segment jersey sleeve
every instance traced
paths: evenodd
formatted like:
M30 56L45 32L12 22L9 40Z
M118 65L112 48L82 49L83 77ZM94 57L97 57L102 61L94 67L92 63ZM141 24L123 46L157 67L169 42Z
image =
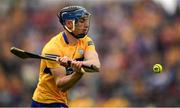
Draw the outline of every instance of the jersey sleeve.
M43 48L42 53L42 55L46 57L54 58L62 56L61 55L61 53L55 45L52 45L48 44ZM56 61L44 60L44 62L45 62L47 67L50 68L59 68L60 66L61 65L57 62Z
M89 37L87 37L86 40L86 46L85 50L88 51L96 51L95 46L93 40Z

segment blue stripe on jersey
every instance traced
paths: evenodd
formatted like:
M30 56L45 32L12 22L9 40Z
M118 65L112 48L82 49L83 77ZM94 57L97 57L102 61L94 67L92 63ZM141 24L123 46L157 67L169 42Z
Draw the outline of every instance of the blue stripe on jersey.
M67 37L64 31L63 34L62 34L64 39L67 45L68 44L69 44L68 38Z
M31 108L38 107L53 107L64 108L68 108L68 106L63 103L49 103L51 104L44 103L40 103L33 100L32 100L31 104Z

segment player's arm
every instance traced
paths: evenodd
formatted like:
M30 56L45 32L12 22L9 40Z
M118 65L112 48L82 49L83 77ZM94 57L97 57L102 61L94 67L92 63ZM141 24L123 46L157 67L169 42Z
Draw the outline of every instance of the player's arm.
M76 66L73 67L77 69L74 69L74 72L70 75L66 75L66 71L64 67L62 66L58 68L51 69L52 74L54 77L55 82L59 89L64 92L68 90L76 84L78 80L80 80L83 75L83 74L84 73L80 72L80 68L79 68ZM60 64L64 63L62 62L67 63L68 59L66 58L64 59L67 59L63 61L63 57L60 61Z
M82 61L82 64L85 65L89 66L93 65L95 68L95 70L90 72L99 72L100 70L100 61L97 53L95 47L93 40L91 38L87 37L86 40L87 38L86 45L86 46L84 54L84 61Z
M78 72L74 72L70 75L65 75L65 71L64 73L61 73L63 72L61 71L66 69L61 69L65 67L60 67L62 68L51 69L51 71L54 77L55 82L57 86L60 90L64 92L68 90L76 84L78 80L80 80L83 74L83 73Z
M70 60L70 59L66 57L62 57L61 59L59 58L59 62L53 61L45 60L45 62L47 66L50 70L52 75L53 75L55 83L60 90L64 92L65 91L66 91L72 87L76 82L77 84L77 81L81 78L83 74L76 70L70 75L66 75L66 70L64 66L61 65L63 64L67 64L67 61ZM43 56L50 55L53 57L59 57L57 56L54 55L61 55L61 51L60 53L56 48L56 47L53 46L54 47L48 47L52 45L50 45L48 46L47 46L43 49L42 54Z
M100 63L98 55L96 51L86 51L84 55L85 60L84 60L82 64L84 65L91 66L89 65L94 65L96 68L97 69L93 72L99 72L100 70Z

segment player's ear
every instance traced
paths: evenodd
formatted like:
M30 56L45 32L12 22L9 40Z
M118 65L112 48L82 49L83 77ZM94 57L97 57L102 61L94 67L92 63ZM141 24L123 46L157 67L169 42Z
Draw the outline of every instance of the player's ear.
M68 28L71 29L73 28L73 22L70 20L66 20L65 23Z

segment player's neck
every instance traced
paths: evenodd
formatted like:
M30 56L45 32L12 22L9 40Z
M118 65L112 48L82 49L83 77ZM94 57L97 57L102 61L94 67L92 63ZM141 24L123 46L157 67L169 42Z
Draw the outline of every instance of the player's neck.
M74 38L71 34L66 31L65 32L65 33L67 37L69 44L70 45L76 45L78 41L78 39Z

